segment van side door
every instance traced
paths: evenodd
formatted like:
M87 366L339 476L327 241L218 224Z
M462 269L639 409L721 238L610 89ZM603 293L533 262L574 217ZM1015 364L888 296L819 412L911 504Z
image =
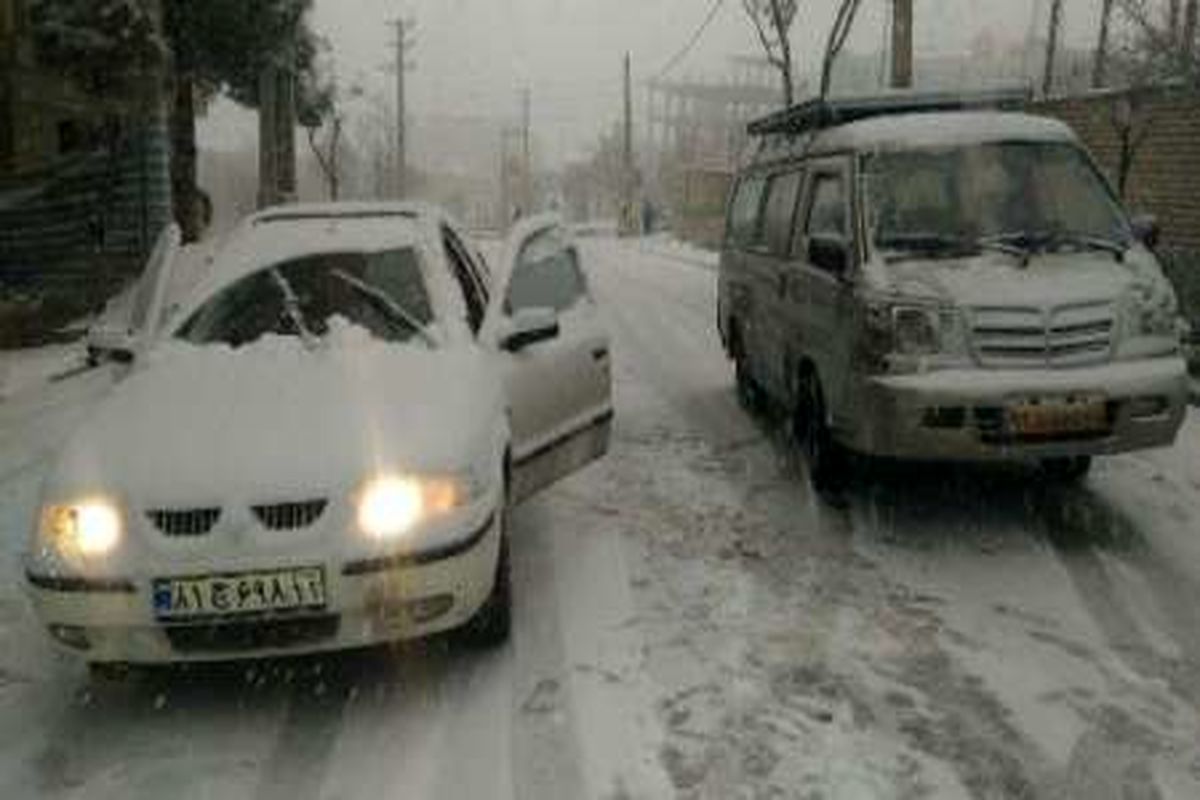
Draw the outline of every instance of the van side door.
M755 174L742 177L733 193L730 209L721 268L720 303L727 346L732 347L735 336L746 359L746 365L756 382L763 383L766 366L762 353L762 338L767 310L763 305L763 278L761 266L753 252L761 230L761 218L767 187L767 176Z
M800 322L796 335L806 356L816 365L828 406L835 420L850 383L854 315L852 274L857 267L857 252L850 159L844 156L810 163L793 249L802 285L796 289L803 295L793 301L797 305L796 317Z

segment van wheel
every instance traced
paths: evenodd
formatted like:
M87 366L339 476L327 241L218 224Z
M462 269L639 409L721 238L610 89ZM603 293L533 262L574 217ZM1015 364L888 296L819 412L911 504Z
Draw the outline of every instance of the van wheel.
M461 630L462 640L470 646L483 649L498 648L510 639L512 615L511 566L510 561L508 527L509 513L507 503L500 514L500 546L493 589L483 605Z
M735 334L732 343L732 351L734 363L736 390L739 404L744 409L752 414L761 413L765 405L764 396L762 390L752 376L740 337Z
M1082 482L1089 475L1093 462L1092 457L1087 456L1052 458L1043 460L1040 465L1043 476L1053 482L1063 484L1074 484Z
M839 493L849 485L852 465L850 453L834 439L828 424L826 408L819 380L811 371L799 378L798 407L794 413L793 428L794 436L807 461L812 487L820 493Z

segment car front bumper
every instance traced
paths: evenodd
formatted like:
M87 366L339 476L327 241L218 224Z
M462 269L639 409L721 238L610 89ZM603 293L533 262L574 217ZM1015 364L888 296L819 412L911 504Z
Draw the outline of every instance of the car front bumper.
M47 577L29 567L25 581L36 613L60 647L97 663L163 664L261 658L361 648L436 634L462 626L481 608L493 588L502 532L502 512L496 510L463 531L463 536L431 550L354 561L325 559L327 606L320 611L175 623L157 621L153 608L152 577L97 581L74 577ZM264 564L263 569L290 565Z
M1181 358L1170 357L1076 369L1013 371L985 370L951 370L912 375L865 378L856 394L855 406L834 420L839 439L858 452L886 457L943 460L992 461L1106 455L1172 445L1183 422L1187 406L1186 366ZM1103 430L1055 435L1023 436L1014 429L1009 410L1019 403L1066 400L1081 398L1103 399L1109 420Z

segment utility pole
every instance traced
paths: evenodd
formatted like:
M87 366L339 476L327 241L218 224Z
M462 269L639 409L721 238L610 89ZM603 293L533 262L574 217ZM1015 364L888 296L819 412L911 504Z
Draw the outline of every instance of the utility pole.
M1092 78L1092 88L1097 89L1103 88L1107 81L1107 65L1111 18L1114 0L1103 0L1100 25L1099 37L1095 54Z
M527 87L522 91L522 123L521 134L522 156L522 169L521 200L524 210L527 214L532 212L534 188L532 156L532 96L531 89Z
M1198 23L1200 23L1200 0L1188 0L1184 17L1181 45L1180 49L1183 56L1187 61L1189 68L1191 67L1191 60L1196 51L1196 40Z
M406 110L406 72L414 67L407 57L408 52L415 44L407 37L415 27L415 21L398 19L392 22L396 35L396 139L394 194L396 198L403 198L408 190L407 181L408 176Z
M892 43L892 88L897 89L911 88L913 84L913 0L893 0Z
M624 59L624 102L622 164L623 169L622 194L622 229L628 235L632 235L637 229L638 222L636 218L635 201L636 194L633 143L632 75L630 53L626 52Z
M1180 41L1181 0L1169 0L1167 16L1167 29L1168 39L1172 47L1177 47Z
M1053 0L1051 7L1050 24L1047 42L1045 70L1043 81L1043 96L1048 96L1053 92L1057 54L1063 7L1063 0Z

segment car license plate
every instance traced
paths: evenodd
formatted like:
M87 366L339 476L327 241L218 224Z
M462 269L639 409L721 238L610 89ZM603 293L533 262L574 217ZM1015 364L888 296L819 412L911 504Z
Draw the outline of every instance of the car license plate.
M1107 431L1109 427L1107 403L1102 399L1058 400L1021 403L1011 407L1009 412L1011 425L1016 434L1027 437L1046 437L1095 434Z
M322 609L326 606L325 572L322 566L282 570L251 572L226 575L158 579L154 581L153 601L156 618L165 621Z

